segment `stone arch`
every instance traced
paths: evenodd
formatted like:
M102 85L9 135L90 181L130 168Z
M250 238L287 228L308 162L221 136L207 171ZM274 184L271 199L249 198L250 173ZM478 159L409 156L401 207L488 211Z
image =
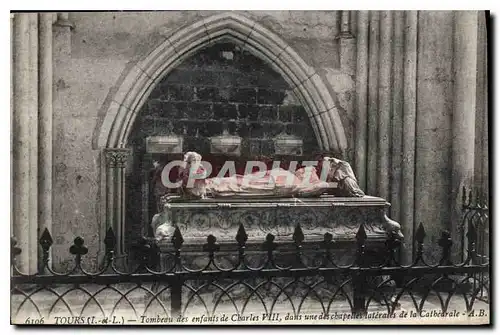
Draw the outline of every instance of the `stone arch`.
M267 63L287 81L295 95L307 111L320 148L342 154L347 146L346 136L335 103L323 81L315 69L307 65L304 61L294 50L275 34L259 24L241 15L230 12L214 15L200 20L178 30L144 58L133 65L124 78L106 109L103 121L98 127L94 144L99 148L125 148L135 119L150 93L159 81L178 65L204 47L224 41L232 42L247 50Z

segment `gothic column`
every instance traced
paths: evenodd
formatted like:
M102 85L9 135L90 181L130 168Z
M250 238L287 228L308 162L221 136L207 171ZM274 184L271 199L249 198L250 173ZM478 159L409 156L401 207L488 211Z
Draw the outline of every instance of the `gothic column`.
M488 100L488 87L487 78L488 74L487 63L487 47L488 43L486 33L486 15L485 11L478 11L478 32L477 41L478 45L477 50L476 103L476 127L475 132L476 136L475 145L475 151L476 155L474 171L474 185L483 192L486 197L488 193L488 108L487 104Z
M368 62L369 28L369 11L359 11L357 17L357 43L356 47L357 51L356 72L356 121L355 144L355 162L356 174L361 188L365 191L367 186L366 182L367 160L367 133L368 125L367 121L368 115L368 72L369 66Z
M380 16L379 65L378 98L378 135L377 140L378 144L377 149L378 154L377 163L377 187L378 195L385 199L389 199L390 189L389 180L390 172L390 158L391 154L390 149L391 119L392 114L391 101L393 84L391 75L392 65L393 28L392 11L381 11Z
M369 54L368 67L368 134L367 157L367 185L366 190L368 194L374 195L378 195L377 188L377 180L378 144L378 128L379 112L378 108L379 64L379 49L380 27L380 11L370 11L369 36L369 44L368 48Z
M415 225L414 221L415 171L415 147L417 96L417 79L418 11L409 11L405 13L405 20L404 24L405 30L404 40L403 87L402 122L402 149L401 172L401 221L402 231L405 237L403 248L405 254L402 256L406 262L412 260L413 249L414 229Z
M39 196L38 200L39 212L39 231L41 232L46 228L52 232L52 163L52 124L53 118L52 114L53 88L53 78L52 74L53 70L52 63L53 58L52 49L53 36L52 33L52 27L54 20L54 15L51 13L41 13L39 22L39 107L38 125L39 131L38 137L39 149L39 160L38 158L39 172L38 178L39 184Z
M12 131L13 141L12 145L13 153L12 167L13 175L13 235L18 239L18 246L22 249L22 253L18 258L18 265L21 271L32 273L37 271L37 244L38 210L37 196L38 178L37 172L38 166L38 117L37 113L38 109L38 14L28 14L20 13L15 15L14 20L13 51L14 55L13 64L13 110Z
M474 172L475 128L476 92L477 50L477 38L478 22L477 11L455 11L454 16L454 80L454 96L452 126L453 139L452 144L452 196L451 207L452 219L449 228L455 240L458 236L458 227L461 216L461 190L463 186L469 187L472 185Z
M392 92L393 90L391 105L392 105L391 140L392 144L391 153L391 171L390 175L391 197L391 206L390 213L393 220L401 222L401 178L401 168L403 155L402 152L402 140L404 135L402 131L403 125L403 102L404 98L403 91L404 86L403 82L404 76L404 53L405 11L393 11L393 24L394 28L393 43L392 85Z
M106 202L106 229L112 227L116 237L116 243L115 254L118 256L122 255L125 251L125 176L125 169L130 150L123 148L106 148L104 151L106 174L105 192Z

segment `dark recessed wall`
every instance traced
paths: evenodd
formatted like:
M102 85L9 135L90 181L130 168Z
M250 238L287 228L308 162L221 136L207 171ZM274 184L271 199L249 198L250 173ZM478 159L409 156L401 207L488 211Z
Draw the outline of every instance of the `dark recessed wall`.
M155 210L155 201L152 188L147 197L143 193L144 182L150 182L151 176L147 171L152 167L151 156L145 156L145 140L147 136L173 134L184 135L183 151L197 151L209 160L214 157L210 155L209 137L222 134L224 127L230 134L242 136L242 144L240 161L265 156L272 157L274 150L272 138L283 132L301 137L304 142L304 155L310 155L318 151L318 146L306 112L290 93L290 88L281 76L261 60L231 44L217 44L200 52L180 65L159 83L138 115L129 141L134 153L132 169L127 172L127 223L126 242L134 244L140 236L141 230L148 224ZM148 204L147 220L143 213L145 200ZM221 161L218 157L216 164Z
M173 132L184 136L184 151L194 150L202 154L210 153L209 137L222 134L225 127L230 134L242 136L242 157L250 157L273 154L273 145L272 138L282 132L299 136L304 140L304 153L318 150L316 140L305 110L290 94L290 88L281 76L261 60L231 44L217 44L198 53L170 73L154 90L138 116L131 142L138 153L144 151L145 137L152 135L165 135Z

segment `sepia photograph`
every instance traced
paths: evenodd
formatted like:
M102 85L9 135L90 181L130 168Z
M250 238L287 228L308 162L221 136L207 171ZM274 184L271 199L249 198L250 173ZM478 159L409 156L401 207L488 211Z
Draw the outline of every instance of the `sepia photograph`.
M491 19L489 10L280 10L10 11L10 202L10 325L113 326L346 325L491 325L490 202L492 198L490 158Z

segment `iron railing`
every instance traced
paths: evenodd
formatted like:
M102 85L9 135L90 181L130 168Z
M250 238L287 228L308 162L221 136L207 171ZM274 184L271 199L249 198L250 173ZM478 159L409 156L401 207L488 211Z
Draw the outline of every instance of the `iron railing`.
M451 235L444 230L438 242L441 252L440 261L430 265L425 258L424 242L426 235L423 225L419 226L415 235L417 248L416 257L411 264L401 264L397 256L401 242L394 236L389 236L376 262L367 256L371 247L363 226L358 229L353 250L353 261L348 264L340 264L333 234L325 233L321 242L312 249L303 249L305 237L299 224L296 228L291 242L292 250L286 253L272 234L268 234L259 251L246 250L248 237L243 224L239 227L233 251L222 251L214 235L209 235L201 250L193 253L183 251L184 239L178 227L174 232L169 250L162 250L154 240L144 238L139 250L139 261L133 269L120 266L114 251L116 240L112 228L107 231L104 241L106 253L98 271L90 272L82 265L88 249L80 236L68 250L75 257L72 270L63 273L55 271L49 264L49 256L53 240L48 230L44 231L39 242L43 251L43 272L35 274L22 274L16 265L16 258L22 251L12 238L11 317L12 323L73 323L102 324L187 322L197 324L227 321L253 323L277 322L284 319L307 322L307 317L334 322L373 316L392 318L401 311L427 317L431 310L444 316L453 312L471 316L488 313L488 300L480 301L489 291L488 282L478 280L478 275L489 272L489 261L479 254L476 247L478 235L476 225L468 223L466 256L462 262L455 264L451 261Z
M472 189L468 190L463 186L462 195L462 220L459 229L461 233L461 245L463 251L466 244L468 228L472 226L475 228L475 232L477 232L476 243L476 252L477 256L474 261L479 265L488 261L490 252L489 245L490 238L489 231L489 205L488 198L482 189ZM479 287L483 287L489 285L489 274L481 272L476 274L476 279L473 283L477 283ZM482 299L487 299L487 294L483 294L482 289L479 295ZM467 253L462 253L462 261L467 257Z

